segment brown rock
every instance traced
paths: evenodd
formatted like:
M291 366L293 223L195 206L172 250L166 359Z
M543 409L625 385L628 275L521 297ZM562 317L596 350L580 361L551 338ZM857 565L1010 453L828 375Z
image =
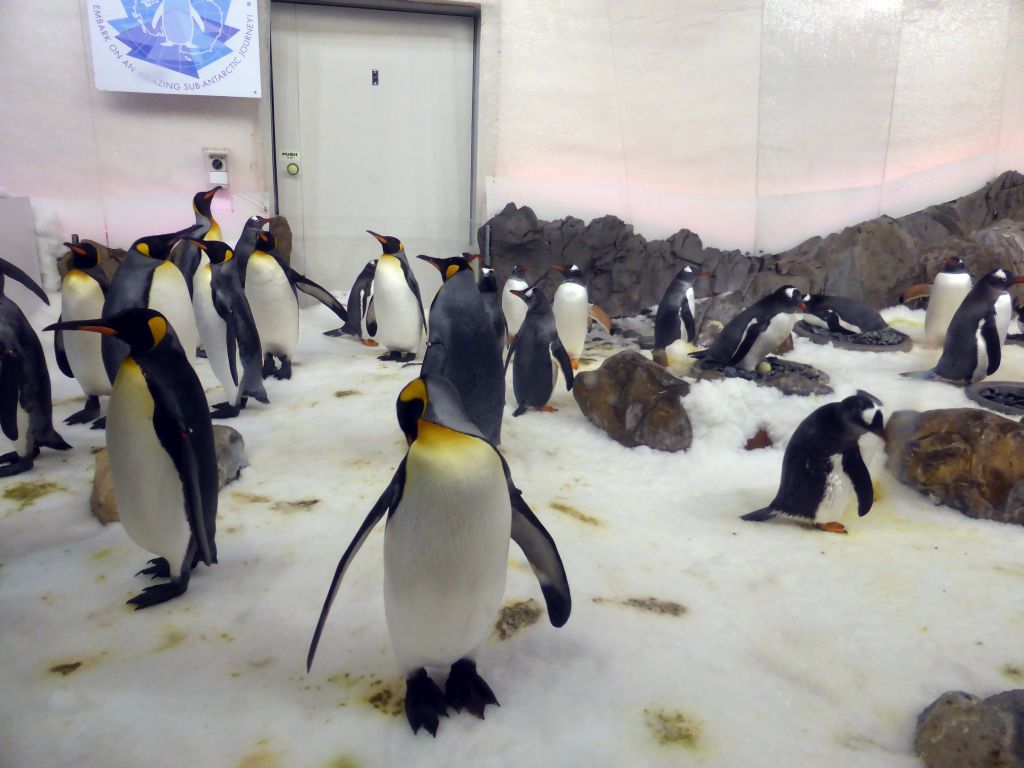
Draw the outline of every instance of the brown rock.
M291 228L285 216L276 216L271 219L269 226L269 232L275 236L277 253L286 264L291 264L292 244L293 238Z
M103 525L119 521L119 517L109 465L107 448L102 448L95 455L95 462L94 479L90 499L91 511Z
M627 350L608 358L598 370L578 373L573 386L574 397L587 418L618 442L628 447L643 445L666 451L686 450L692 442L692 434L689 420L681 400L689 391L689 385L634 350Z
M993 413L976 409L945 409L921 412L897 411L887 423L888 445L888 469L902 482L973 518L988 519L1024 525L1024 430L1024 425Z
M984 700L967 693L956 691L946 692L921 713L918 718L914 749L928 768L1020 768L1024 763L1024 690L1015 690L1002 693Z

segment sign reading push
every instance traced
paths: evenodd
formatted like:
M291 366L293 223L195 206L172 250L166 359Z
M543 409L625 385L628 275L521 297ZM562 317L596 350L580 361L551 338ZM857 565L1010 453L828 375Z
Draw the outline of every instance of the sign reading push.
M86 0L92 45L95 85L99 90L243 97L258 98L261 93L257 0Z

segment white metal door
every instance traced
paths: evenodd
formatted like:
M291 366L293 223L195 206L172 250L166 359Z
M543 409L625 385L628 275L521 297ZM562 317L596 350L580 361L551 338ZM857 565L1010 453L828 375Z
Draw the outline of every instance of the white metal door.
M273 3L271 22L275 134L279 210L292 225L296 266L333 290L347 290L366 261L380 254L380 245L364 231L369 229L401 238L411 258L420 253L445 257L470 248L474 21L465 17L282 3ZM434 268L413 258L426 300L440 282Z

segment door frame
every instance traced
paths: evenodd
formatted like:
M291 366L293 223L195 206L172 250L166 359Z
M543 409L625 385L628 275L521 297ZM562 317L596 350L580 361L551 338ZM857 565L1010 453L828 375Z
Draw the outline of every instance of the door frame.
M450 2L421 2L417 0L269 0L267 11L267 67L269 71L266 80L269 84L269 122L270 134L268 166L272 193L272 210L276 215L280 215L278 183L276 120L273 73L273 53L270 6L277 4L328 6L405 13L412 13L473 18L473 50L471 107L470 184L467 243L476 243L476 233L480 223L478 219L478 129L481 11L480 2L464 2L457 0Z

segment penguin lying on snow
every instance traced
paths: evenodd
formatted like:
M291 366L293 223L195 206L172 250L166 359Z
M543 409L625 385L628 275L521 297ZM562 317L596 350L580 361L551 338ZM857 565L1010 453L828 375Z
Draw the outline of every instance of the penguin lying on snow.
M834 334L852 335L884 330L890 327L874 308L862 301L853 298L820 294L809 297L806 302L807 310L803 317L803 322L827 329Z
M148 587L127 602L141 609L169 600L187 591L191 570L200 560L209 566L217 561L215 534L218 489L217 466L211 423L204 390L165 316L150 309L134 308L109 318L56 323L45 330L88 331L119 337L131 348L117 372L108 410L106 438L112 478L123 528L136 544L158 556L142 574L171 578L170 582Z
M380 361L412 361L421 342L426 323L419 286L406 257L404 246L396 237L380 235L367 230L382 245L382 253L376 268L372 285L372 305L377 325L376 341L387 349L388 353L379 357Z
M1024 283L1024 278L1016 278L1004 269L997 269L986 274L971 290L953 316L946 334L942 355L934 368L929 371L906 373L900 375L917 379L940 379L959 384L971 384L997 372L1001 362L1001 344L996 319L995 304L1011 285Z
M553 392L557 376L557 366L561 366L568 390L572 389L574 377L571 361L558 335L550 303L542 289L538 287L538 282L522 291L513 289L512 295L528 305L528 311L519 332L508 349L505 364L506 372L511 361L513 365L513 388L518 406L513 413L514 418L520 416L530 407L551 411L556 410L547 404Z
M0 477L9 477L31 469L42 445L57 450L67 450L71 448L53 428L51 395L49 375L42 346L31 325L17 304L3 294L5 276L21 283L45 303L50 304L46 294L32 278L12 263L0 258L0 429L6 437L15 443L14 450L0 455Z
M870 432L885 440L881 401L868 393L859 390L856 395L820 407L803 420L792 436L784 454L780 486L775 498L768 506L743 516L743 520L761 522L769 520L781 514L805 521L822 530L835 533L846 533L846 528L838 521L820 518L833 512L839 514L843 511L832 506L842 481L840 474L844 472L851 479L857 498L859 516L867 515L873 503L873 488L871 478L860 452L858 441L863 434Z
M375 525L387 512L384 546L384 598L387 623L397 663L406 680L405 713L415 734L421 726L435 736L439 717L447 715L448 706L483 718L485 706L498 703L491 689L476 672L475 656L490 634L503 597L508 561L509 536L522 548L540 582L551 623L558 628L570 618L571 600L566 574L553 539L523 499L500 452L488 442L466 414L455 388L443 377L416 378L402 390L397 401L398 420L410 447L386 490L375 503L338 564L311 643L306 667L310 668L332 603L346 570ZM427 668L451 667L443 693L427 674Z
M806 310L805 297L793 285L784 285L741 312L726 325L707 350L691 353L692 357L713 362L726 367L730 366L753 372L761 360L780 345L791 333L794 325L799 318L797 314Z
M97 419L100 414L100 397L110 395L111 383L104 367L101 346L101 337L91 334L71 334L65 343L63 332L59 331L54 334L55 357L59 368L67 377L76 379L87 397L85 407L67 417L63 422L70 425L84 423ZM71 267L62 281L61 296L61 314L58 321L93 318L101 316L109 280L99 264L97 249L90 243L63 243L71 252Z
M377 333L375 317L369 311L372 300L372 286L378 259L371 259L363 268L355 280L349 293L347 305L347 319L341 327L324 332L325 336L335 337L343 335L353 335L359 337L366 346L377 346L371 337Z

